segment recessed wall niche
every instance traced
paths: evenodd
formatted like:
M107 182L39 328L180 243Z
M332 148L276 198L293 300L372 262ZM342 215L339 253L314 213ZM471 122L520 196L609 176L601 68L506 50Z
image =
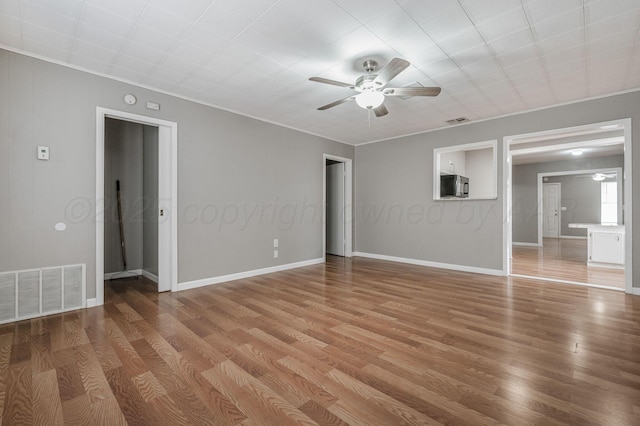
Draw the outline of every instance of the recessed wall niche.
M434 177L433 200L459 200L463 199L470 200L497 199L497 140L478 142L434 149Z

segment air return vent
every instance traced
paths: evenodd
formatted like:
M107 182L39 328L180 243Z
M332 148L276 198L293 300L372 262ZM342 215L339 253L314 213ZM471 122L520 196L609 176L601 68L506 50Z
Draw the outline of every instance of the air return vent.
M457 118L449 120L446 121L447 124L452 125L464 123L470 121L468 118L464 117L461 117Z
M56 267L0 273L0 323L4 323L57 313L86 307L86 268L84 264Z

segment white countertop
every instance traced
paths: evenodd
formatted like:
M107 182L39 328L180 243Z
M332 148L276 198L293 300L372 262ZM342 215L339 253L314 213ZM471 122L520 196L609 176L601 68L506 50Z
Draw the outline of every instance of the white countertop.
M568 226L570 228L577 228L581 229L594 228L601 228L611 230L624 230L624 225L605 225L594 223L569 223Z

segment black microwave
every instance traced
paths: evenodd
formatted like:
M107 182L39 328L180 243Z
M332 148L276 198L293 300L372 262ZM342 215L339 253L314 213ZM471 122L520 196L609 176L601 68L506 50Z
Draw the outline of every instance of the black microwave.
M452 175L440 175L440 197L443 198L451 197L466 198L469 196L469 178L459 175L454 174Z

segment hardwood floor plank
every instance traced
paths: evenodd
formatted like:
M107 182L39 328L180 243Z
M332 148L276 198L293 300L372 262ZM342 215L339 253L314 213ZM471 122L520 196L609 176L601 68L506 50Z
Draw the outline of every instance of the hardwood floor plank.
M90 403L86 393L75 398L63 401L62 402L62 407L64 422L65 424L80 425L88 425L92 423L93 419Z
M33 423L32 377L31 376L31 366L29 361L25 361L20 363L10 365L6 371L4 379L6 384L3 408L2 425L28 425Z
M55 368L47 371L34 374L32 378L32 389L33 425L63 424L62 403L58 393L60 393Z
M125 426L128 424L115 397L112 396L108 398L95 401L91 405L91 425L116 426Z

